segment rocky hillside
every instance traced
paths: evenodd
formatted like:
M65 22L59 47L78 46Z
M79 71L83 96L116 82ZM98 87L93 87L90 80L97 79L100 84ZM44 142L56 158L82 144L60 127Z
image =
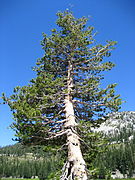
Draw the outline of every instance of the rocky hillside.
M96 129L97 132L101 131L102 132L106 134L107 134L111 135L110 134L114 135L115 133L119 133L121 129L127 128L125 129L128 130L135 130L135 111L126 111L122 112L115 112L111 114L109 114L109 119L105 122L101 124L100 128Z
M110 173L112 178L126 178L130 177L135 178L135 111L127 111L123 112L119 112L113 113L109 115L109 119L100 126L100 128L94 130L98 132L103 132L103 133L108 140L107 149L103 154L98 156L95 163L95 167L98 167L99 171L99 175L105 177L107 173L108 174Z

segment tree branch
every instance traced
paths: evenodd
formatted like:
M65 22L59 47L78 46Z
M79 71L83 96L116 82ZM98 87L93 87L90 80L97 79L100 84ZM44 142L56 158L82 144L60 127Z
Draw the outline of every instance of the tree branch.
M44 138L45 140L49 140L59 137L68 133L69 131L69 129L65 130L63 130L58 133L56 133L53 135L47 138Z

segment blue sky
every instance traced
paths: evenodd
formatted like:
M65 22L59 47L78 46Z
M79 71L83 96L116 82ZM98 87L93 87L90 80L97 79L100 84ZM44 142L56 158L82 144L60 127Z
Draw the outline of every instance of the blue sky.
M103 43L107 40L114 40L119 42L112 54L111 60L116 64L116 67L111 71L107 73L105 80L105 84L117 82L118 84L116 89L117 93L121 95L122 99L127 102L122 105L121 111L135 111L135 0L48 0L0 0L0 94L4 91L7 95L11 94L14 87L19 85L20 86L27 85L28 81L36 75L31 69L35 64L37 58L42 57L43 53L40 44L40 40L42 40L42 31L50 35L50 29L56 26L55 24L56 18L56 14L59 10L63 11L67 8L71 7L76 17L86 16L90 18L88 25L94 26L98 34L95 38L99 43ZM14 132L7 127L12 123L12 115L9 109L6 105L0 105L0 146L15 144L12 140L14 136Z

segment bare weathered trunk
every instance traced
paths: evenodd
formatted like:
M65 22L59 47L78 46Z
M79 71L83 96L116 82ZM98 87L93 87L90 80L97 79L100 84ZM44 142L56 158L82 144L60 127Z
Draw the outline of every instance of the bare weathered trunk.
M68 77L68 94L65 98L65 108L66 118L67 120L65 124L64 125L65 129L68 130L67 133L67 138L68 154L68 158L66 163L64 167L63 168L63 175L61 176L61 180L87 180L86 165L84 160L82 154L80 147L80 143L78 133L77 135L76 128L77 124L75 120L74 110L72 100L71 91L72 93L73 81L71 75L72 66L69 62Z

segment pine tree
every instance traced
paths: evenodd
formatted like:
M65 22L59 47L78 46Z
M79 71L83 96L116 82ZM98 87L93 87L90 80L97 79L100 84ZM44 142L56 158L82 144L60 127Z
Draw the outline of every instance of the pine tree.
M90 133L89 127L97 127L106 118L104 118L108 112L118 110L121 103L120 95L115 95L115 88L116 84L112 84L103 89L100 85L103 78L103 71L111 70L114 65L112 62L105 60L111 55L111 51L116 43L115 41L107 41L105 45L96 44L94 38L93 27L86 25L88 19L84 17L80 18L75 18L71 11L57 12L58 19L56 23L60 28L51 30L52 34L49 36L43 33L42 47L44 51L44 56L37 61L37 65L34 69L37 73L37 77L31 80L27 86L21 87L16 87L14 90L14 94L8 98L4 94L3 97L4 101L7 102L13 112L14 120L15 120L11 127L16 131L17 140L25 144L57 145L63 147L67 147L67 160L64 166L63 166L61 179L64 180L69 179L88 180L86 166L81 150L81 143L83 140L83 136L80 130L79 126L83 126L88 136Z

